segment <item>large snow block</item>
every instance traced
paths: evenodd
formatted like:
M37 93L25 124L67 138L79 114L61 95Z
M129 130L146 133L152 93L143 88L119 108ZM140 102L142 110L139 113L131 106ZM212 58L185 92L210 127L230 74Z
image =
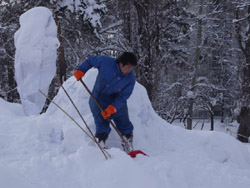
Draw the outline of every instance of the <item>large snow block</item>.
M48 93L48 89L52 79L55 75L56 71L56 67L57 49L59 45L59 42L57 38L57 27L53 18L52 12L48 9L44 7L37 7L29 10L20 16L20 29L16 32L14 37L16 50L15 55L15 78L18 86L17 88L20 96L24 111L26 115L36 115L40 113L43 107L46 100L44 96L39 93L39 89L43 91L44 93Z

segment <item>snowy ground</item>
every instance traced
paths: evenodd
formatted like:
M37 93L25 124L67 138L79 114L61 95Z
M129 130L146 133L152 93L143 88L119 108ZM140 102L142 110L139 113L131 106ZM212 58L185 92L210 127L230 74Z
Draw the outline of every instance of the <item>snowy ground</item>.
M221 119L219 117L215 117L214 124L214 131L224 132L229 134L235 137L236 137L237 131L239 125L235 119L233 122L225 120L224 123L221 123ZM193 122L193 129L196 130L204 130L208 131L211 129L211 125L210 120L209 118L205 118L203 119L194 119ZM175 120L173 123L173 125L178 126L184 128L186 128L185 127L184 123L179 121L180 120Z
M227 120L223 123L221 123L221 120L218 116L214 121L214 131L221 132L229 135L235 138L237 138L237 132L239 124L238 124L236 120L232 121L234 122L228 121ZM193 130L208 131L212 128L211 127L210 119L206 118L202 119L194 119L193 122ZM185 127L184 123L179 121L180 120L177 120L173 122L172 125L177 126L182 128L186 128ZM250 143L245 143L247 144L244 144L250 152Z
M112 132L109 141L111 159L106 160L98 149L84 133L66 116L52 104L46 113L39 116L25 116L20 104L13 104L0 99L0 188L53 188L57 187L64 188L129 188L219 188L223 187L232 188L248 188L250 184L250 154L247 148L248 144L242 144L233 137L223 132L224 128L216 125L216 131L199 130L198 125L194 131L183 130L182 125L170 125L156 115L151 106L144 88L137 83L133 94L128 102L131 120L135 126L135 133L134 147L147 153L149 157L139 155L134 160L121 150L119 138ZM94 123L88 105L88 95L81 84L71 77L64 85L93 131ZM70 114L84 127L80 119L62 90L61 90L54 100ZM90 70L84 78L86 84L92 88L96 71Z

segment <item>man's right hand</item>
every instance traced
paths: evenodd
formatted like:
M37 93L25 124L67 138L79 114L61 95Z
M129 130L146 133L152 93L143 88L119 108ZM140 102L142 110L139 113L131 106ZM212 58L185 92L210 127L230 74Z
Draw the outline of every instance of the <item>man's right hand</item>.
M77 81L78 81L84 76L84 72L80 71L81 70L76 70L74 73L74 75Z

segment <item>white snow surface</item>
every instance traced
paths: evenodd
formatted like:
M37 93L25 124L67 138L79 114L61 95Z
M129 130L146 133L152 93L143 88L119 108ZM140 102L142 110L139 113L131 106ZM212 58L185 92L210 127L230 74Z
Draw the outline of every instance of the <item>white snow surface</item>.
M70 119L52 103L47 112L39 116L26 116L23 112L21 105L9 103L0 98L0 187L17 188L93 188L174 188L248 188L250 184L250 155L245 145L228 135L223 133L207 131L190 131L168 124L155 113L150 103L144 87L136 83L134 91L128 102L129 112L130 117L135 127L134 134L134 147L147 153L150 157L139 155L133 159L121 150L119 137L112 131L108 142L110 149L106 150L113 156L107 161L98 148ZM89 95L80 82L76 82L74 77L70 77L63 85L76 104L86 121L94 132L95 127L88 103ZM80 124L85 127L63 90L61 88L54 100L73 117ZM97 71L89 70L84 78L84 82L92 89Z
M47 93L51 81L55 75L56 71L56 67L57 49L59 45L59 42L57 38L57 27L53 18L52 13L50 10L44 7L37 7L29 10L20 16L20 29L16 32L14 37L16 50L15 57L15 77L18 87L18 89L25 114L30 115L36 115L40 113L45 103L45 99L38 91L40 88L43 92Z

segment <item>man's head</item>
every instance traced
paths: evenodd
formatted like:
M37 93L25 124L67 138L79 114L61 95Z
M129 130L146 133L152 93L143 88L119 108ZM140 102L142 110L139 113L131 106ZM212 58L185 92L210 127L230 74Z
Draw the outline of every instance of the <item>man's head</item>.
M137 59L136 57L133 53L129 52L125 52L121 54L117 59L117 63L122 63L124 65L129 65L127 64L134 66L138 65L137 64Z
M131 72L131 71L137 64L137 59L135 55L133 53L129 52L124 52L124 53L120 55L117 59L117 63L119 64L119 67L122 73L125 75Z

